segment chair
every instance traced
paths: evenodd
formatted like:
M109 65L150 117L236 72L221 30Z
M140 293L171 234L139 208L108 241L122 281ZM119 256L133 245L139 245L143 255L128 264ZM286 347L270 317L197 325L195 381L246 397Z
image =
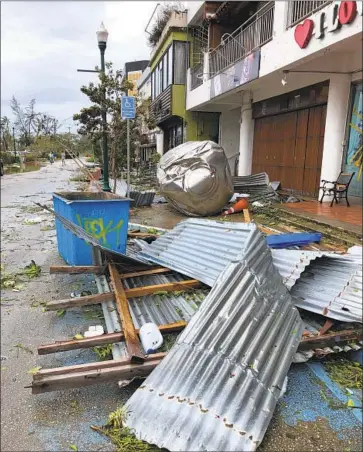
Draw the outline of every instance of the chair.
M320 188L323 192L322 196L320 200L321 204L325 195L333 195L333 198L330 205L331 208L335 200L337 204L341 198L345 198L348 208L350 205L348 199L348 192L349 186L354 176L355 172L351 173L345 173L341 172L338 177L336 181L330 181L322 180L323 185ZM326 184L330 184L334 187L327 187Z

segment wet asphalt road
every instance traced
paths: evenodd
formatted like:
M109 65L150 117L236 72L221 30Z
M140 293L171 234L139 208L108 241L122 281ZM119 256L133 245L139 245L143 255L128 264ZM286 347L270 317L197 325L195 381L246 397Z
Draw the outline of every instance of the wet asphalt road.
M65 265L57 252L54 222L51 215L45 212L32 212L35 201L51 205L53 191L73 190L76 183L68 181L72 174L72 163L68 162L64 170L58 161L38 171L1 177L1 261L7 273L18 273L33 259L43 269L39 278L29 280L24 276L20 282L24 287L18 292L8 289L1 292L1 451L68 451L73 444L80 450L114 450L113 446L106 439L90 429L90 425L104 425L109 413L130 396L130 390L121 390L114 384L36 395L31 395L31 390L23 387L30 385L32 377L27 372L36 366L53 367L98 360L92 351L74 351L39 357L36 351L39 345L73 337L77 333L85 331L89 325L100 323L92 319L87 319L81 310L69 310L62 319L53 312L43 312L39 302L70 297L70 293L75 290L96 290L91 278L73 276L49 275L49 265ZM42 223L30 225L24 224L25 219L41 217Z

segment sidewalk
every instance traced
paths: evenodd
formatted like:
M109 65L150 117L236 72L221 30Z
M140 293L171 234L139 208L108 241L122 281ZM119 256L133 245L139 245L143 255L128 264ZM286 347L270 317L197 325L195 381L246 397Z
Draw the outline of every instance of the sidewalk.
M351 205L349 208L343 200L340 204L334 204L331 208L329 203L323 203L321 204L317 201L303 201L296 203L275 204L273 207L279 209L289 212L301 217L310 219L329 226L340 228L352 233L362 235L362 218L363 214L362 203L362 198L352 197L349 199Z

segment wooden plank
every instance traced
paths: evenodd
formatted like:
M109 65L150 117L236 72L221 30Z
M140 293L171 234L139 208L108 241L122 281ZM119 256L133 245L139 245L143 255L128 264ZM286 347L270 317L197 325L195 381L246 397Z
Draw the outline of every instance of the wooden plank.
M104 267L100 266L51 266L49 270L50 274L55 274L59 273L64 274L103 274L104 272Z
M130 232L129 230L128 235L131 238L142 238L157 237L160 235L152 233L138 232Z
M115 367L127 364L131 364L131 359L128 357L118 360L112 360L89 363L82 364L69 366L45 369L40 369L37 373L33 375L33 380L40 380L47 376L53 376L66 374L70 374L78 372L89 371L101 369L106 369ZM148 361L157 360L163 358L167 353L156 353L151 355L144 355L144 361Z
M125 294L127 298L131 298L140 297L158 292L182 291L190 289L199 287L201 283L197 280L185 280L187 281L182 281L175 283L168 283L156 285L142 287L130 289L125 290Z
M129 308L126 294L118 272L114 264L109 264L109 271L115 294L117 309L120 317L125 338L126 346L132 362L144 362L144 356L140 348L140 344L138 336L133 323Z
M358 341L362 340L363 336L363 332L362 329L356 329L354 330L345 330L337 332L328 333L323 335L308 337L303 338L299 345L298 349L299 351L320 348L331 347L337 345L339 346L344 345L345 342Z
M41 379L33 380L31 387L33 394L39 394L54 391L87 386L115 381L126 380L131 380L135 378L144 378L150 374L161 361L163 357L154 358L148 359L142 364L133 364L129 361L126 363L121 363L116 361L116 365L110 367L79 371L68 374L61 374L50 376L45 376Z
M121 332L117 333L105 334L91 338L75 339L64 341L58 341L52 344L42 345L38 347L38 355L44 355L59 352L87 348L120 342L125 340L125 335ZM159 330L165 334L181 331L186 326L186 322L180 321L172 324L160 325ZM139 333L138 328L135 332Z
M109 301L114 301L115 297L113 292L107 292L107 293L85 296L77 298L73 298L62 300L57 300L51 301L47 303L46 308L48 311L52 311L60 309L65 309L78 307L82 306L98 304Z
M249 209L247 208L248 209L243 209L244 221L248 223L251 223L251 217Z
M167 268L162 267L160 268L153 269L141 271L128 273L124 273L120 274L120 278L123 279L141 276L158 274L162 273L166 273L171 271L173 271Z

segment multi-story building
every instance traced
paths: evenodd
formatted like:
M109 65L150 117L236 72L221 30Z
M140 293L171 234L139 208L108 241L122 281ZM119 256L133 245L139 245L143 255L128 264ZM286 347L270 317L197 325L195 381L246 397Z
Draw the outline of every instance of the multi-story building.
M219 142L224 148L228 157L232 159L236 156L236 170L241 176L266 170L271 180L280 181L283 189L299 194L317 197L322 179L335 181L341 170L356 173L351 188L351 195L362 196L362 180L358 180L358 169L352 165L352 157L362 144L362 86L362 1L299 1L236 2L188 2L188 34L199 37L200 59L196 58L188 70L186 102L186 115L195 112L215 112L219 114Z
M150 67L147 67L142 74L137 83L138 98L139 104L142 108L143 114L140 124L140 131L141 139L139 149L139 159L141 163L150 161L151 156L156 150L156 136L161 133L159 129L155 128L150 129L150 112L149 108L151 101L151 76Z
M128 91L129 96L137 96L137 82L148 65L149 64L149 60L141 60L139 61L127 62L124 67L123 74L123 79L126 79L133 83L134 87L133 89Z
M218 141L218 113L186 111L186 86L187 70L190 64L192 36L188 34L187 23L187 12L172 12L169 19L162 32L160 37L152 51L150 58L151 86L151 97L150 116L161 132L157 137L157 150L161 155L185 141L208 140Z

